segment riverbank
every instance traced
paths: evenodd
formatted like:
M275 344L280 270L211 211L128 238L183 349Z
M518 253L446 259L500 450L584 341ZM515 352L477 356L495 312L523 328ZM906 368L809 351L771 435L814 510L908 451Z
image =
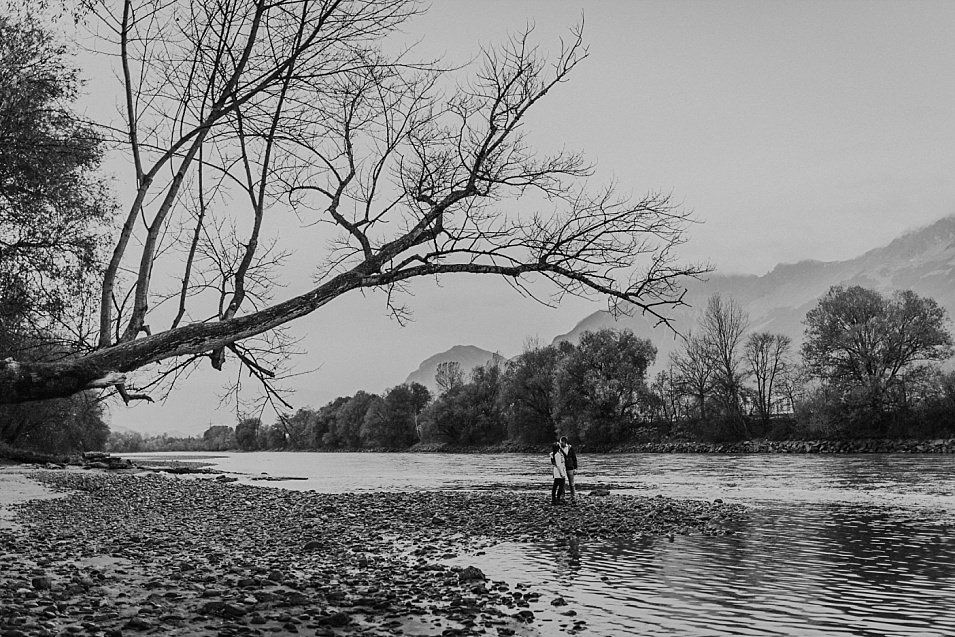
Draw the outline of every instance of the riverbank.
M607 454L638 453L745 454L763 453L768 454L843 454L898 453L955 454L955 438L926 440L918 439L784 440L755 439L725 443L691 441L687 440L626 443L597 448L579 444L578 449L580 453ZM410 452L433 453L548 453L547 445L504 444L482 447L461 447L444 444L420 444L406 450Z
M321 494L224 483L212 477L185 477L102 470L43 470L21 467L22 476L67 496L16 504L17 529L0 529L0 562L11 565L0 573L0 633L6 636L71 634L106 635L152 634L173 635L356 634L379 635L573 634L586 627L586 612L535 592L533 582L488 581L478 569L460 565L483 548L503 541L565 541L570 537L594 539L682 534L727 534L746 513L737 505L617 495L582 495L579 507L551 507L542 493L490 492L440 492Z
M583 444L577 446L578 452L588 454L618 454L641 453L676 454L862 454L955 454L955 438L923 439L782 440L756 439L725 443L678 440L647 442L633 442L599 447ZM504 442L499 444L482 446L461 446L444 443L419 443L405 449L392 448L269 450L278 452L335 453L422 453L489 454L520 453L546 455L550 450L549 445ZM99 452L69 455L51 455L0 445L0 463L11 462L16 464L33 463L37 464L118 469L129 468L129 463L122 460L121 455ZM238 449L190 450L168 449L164 452L199 454L213 454L223 452L242 452ZM167 466L170 462L162 461L160 465Z
M616 446L610 451L614 453L715 453L738 454L765 453L798 454L879 454L895 453L950 454L955 453L955 438L948 439L922 440L911 439L903 440L869 439L841 440L795 440L777 441L765 439L759 439L728 443L709 443L684 441L674 442L639 443Z

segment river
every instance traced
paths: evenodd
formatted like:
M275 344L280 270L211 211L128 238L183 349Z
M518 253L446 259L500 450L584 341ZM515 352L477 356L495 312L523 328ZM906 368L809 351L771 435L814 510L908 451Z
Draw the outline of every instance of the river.
M542 635L574 631L574 619L586 618L587 635L777 635L938 636L955 634L955 456L909 455L701 455L629 454L581 457L580 484L584 493L594 486L609 486L613 492L735 502L748 506L751 513L734 535L722 537L681 536L616 542L505 543L464 560L482 569L488 576L564 597L579 616L554 614L538 625ZM417 454L227 453L203 455L214 468L234 474L244 482L260 475L306 477L298 481L253 483L323 492L407 489L540 488L542 502L548 498L549 466L545 457L519 454L483 455Z

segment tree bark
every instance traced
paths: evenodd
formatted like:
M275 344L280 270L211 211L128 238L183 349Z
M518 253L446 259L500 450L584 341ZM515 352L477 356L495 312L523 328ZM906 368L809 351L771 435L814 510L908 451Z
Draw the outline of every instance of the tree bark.
M349 290L369 284L377 279L353 271L338 276L309 292L261 311L224 321L192 324L134 340L123 342L55 363L35 363L19 362L8 359L0 362L0 405L66 397L83 390L124 382L125 373L165 359L181 356L203 354L267 331L310 313Z
M99 368L83 359L52 363L22 363L7 359L0 362L0 404L12 404L67 397L84 390L116 384L124 380L123 375Z

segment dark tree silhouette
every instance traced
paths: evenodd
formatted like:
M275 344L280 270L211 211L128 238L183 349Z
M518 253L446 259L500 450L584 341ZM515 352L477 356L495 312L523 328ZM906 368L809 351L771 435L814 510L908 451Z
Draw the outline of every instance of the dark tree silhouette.
M806 339L802 347L802 353L810 372L828 381L843 391L856 394L876 416L881 413L888 394L907 372L923 362L943 360L952 355L952 339L947 327L947 312L932 299L921 297L911 291L902 291L887 297L876 291L858 286L847 287L834 286L806 316Z

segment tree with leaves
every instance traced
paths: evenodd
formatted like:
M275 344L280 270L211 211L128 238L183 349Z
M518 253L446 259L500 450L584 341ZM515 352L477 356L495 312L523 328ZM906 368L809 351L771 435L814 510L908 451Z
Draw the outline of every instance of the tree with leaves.
M419 418L422 411L430 401L430 392L420 383L411 383L396 386L387 391L380 399L370 403L360 432L363 446L396 449L405 449L419 441Z
M890 405L897 404L904 395L906 375L915 372L920 365L946 359L952 355L952 340L946 311L934 299L921 297L912 291L900 291L888 296L860 286L833 286L805 318L806 334L802 349L803 357L809 370L838 390L847 404L861 408L860 417L880 419Z
M18 448L29 449L44 453L67 453L102 450L107 442L110 432L104 418L104 405L88 392L68 398L48 401L41 404L10 405L0 408L0 442Z
M56 42L48 30L24 20L0 14L0 357L1 365L55 365L73 355L90 337L89 312L103 239L112 213L112 202L98 172L103 150L102 137L70 109L81 85L76 70L70 66L69 50ZM102 449L109 431L104 421L104 408L90 392L82 392L37 405L0 405L0 442L57 453ZM0 397L6 391L0 382Z
M230 450L237 448L237 440L235 428L225 425L213 425L205 430L202 437L206 449L213 451Z
M62 356L64 347L86 342L91 335L84 311L88 310L89 290L94 289L101 249L114 207L98 170L103 154L103 137L70 109L80 87L77 71L70 66L69 49L56 43L52 35L41 27L0 15L0 294L0 358L11 357L21 360L49 360L29 353L38 346L50 352L50 341L58 337L57 355Z
M558 393L556 377L561 357L575 346L566 341L559 345L537 345L526 347L524 352L506 363L503 394L504 412L508 423L509 439L529 443L552 442L557 439Z
M450 390L442 392L428 407L422 415L422 439L426 442L442 442L460 445L489 445L503 442L507 436L501 399L504 379L500 366L495 360L472 369L469 382L454 385Z
M561 362L557 375L559 399L559 433L586 443L602 444L616 442L625 436L629 427L640 420L649 394L646 382L646 372L655 359L657 350L649 340L637 338L630 330L601 329L595 332L583 332L577 346Z
M258 432L262 425L261 420L257 417L248 416L240 419L235 428L235 441L240 450L245 451L256 451L258 442Z

